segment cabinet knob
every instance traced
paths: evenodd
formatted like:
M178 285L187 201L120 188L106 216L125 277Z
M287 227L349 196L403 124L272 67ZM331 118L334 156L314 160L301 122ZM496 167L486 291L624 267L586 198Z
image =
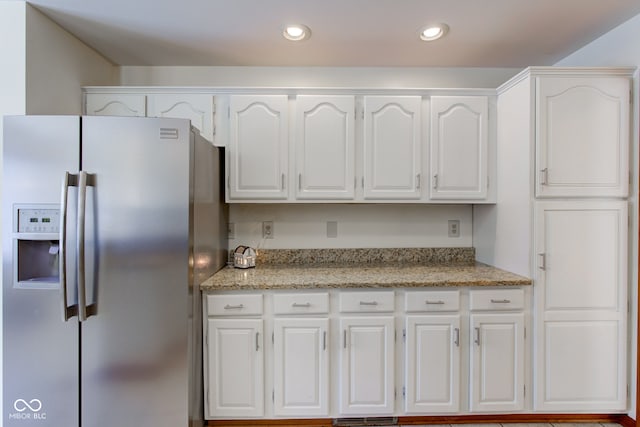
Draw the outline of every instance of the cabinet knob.
M438 174L435 174L433 177L433 188L436 189L438 188Z

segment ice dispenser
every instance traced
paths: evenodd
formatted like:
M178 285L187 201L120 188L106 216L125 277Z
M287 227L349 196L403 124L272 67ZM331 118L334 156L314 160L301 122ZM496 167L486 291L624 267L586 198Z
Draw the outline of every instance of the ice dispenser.
M49 205L45 206L15 206L14 211L14 287L28 289L54 289L59 287L59 245L60 211L58 205Z

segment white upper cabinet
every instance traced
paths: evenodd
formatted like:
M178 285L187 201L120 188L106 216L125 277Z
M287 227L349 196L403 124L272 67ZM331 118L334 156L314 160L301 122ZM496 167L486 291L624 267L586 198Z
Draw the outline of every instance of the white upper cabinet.
M85 114L93 116L121 116L146 117L146 96L142 94L101 93L92 93L85 96Z
M250 199L286 199L288 194L287 187L288 155L288 97L284 95L237 95L230 97L229 105L230 135L228 154L228 185L227 200Z
M202 136L212 142L214 138L213 113L214 115L214 99L212 95L204 94L190 94L179 93L175 94L153 94L148 96L147 117L165 117L189 119L193 127L197 128L200 132Z
M543 76L536 79L536 197L627 197L628 191L629 97L630 83L628 78L612 77L555 77Z
M296 199L353 199L355 195L355 135L354 131L355 113L355 101L353 96L331 96L299 95L296 99L295 141L296 161Z
M381 199L421 199L422 162L422 151L423 141L421 133L421 96L364 96L364 199L370 200Z
M442 199L481 200L487 198L488 170L488 98L484 96L431 96L430 121L431 126L430 155L431 174L430 198L434 200Z

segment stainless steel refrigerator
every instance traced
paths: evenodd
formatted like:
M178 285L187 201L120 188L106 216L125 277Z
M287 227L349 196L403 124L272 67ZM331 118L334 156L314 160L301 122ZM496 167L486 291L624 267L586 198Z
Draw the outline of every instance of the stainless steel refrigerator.
M4 118L2 199L3 315L3 426L96 427L176 427L202 424L201 315L199 284L226 263L226 213L221 194L221 156L218 150L192 130L187 119L57 116L13 116Z

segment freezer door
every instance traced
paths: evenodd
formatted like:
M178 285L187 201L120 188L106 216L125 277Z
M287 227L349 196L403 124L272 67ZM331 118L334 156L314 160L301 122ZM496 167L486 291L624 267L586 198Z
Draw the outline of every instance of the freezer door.
M3 366L3 415L0 423L6 427L19 426L79 426L79 338L77 317L63 322L60 286L56 272L59 261L59 236L51 228L52 213L60 208L62 176L65 172L78 173L80 117L17 116L4 118L2 197ZM34 225L18 227L18 221L31 220ZM74 280L71 265L67 275L72 289ZM74 204L75 190L69 190L70 205ZM19 264L25 274L18 274L15 269ZM74 292L69 292L69 300L75 299Z
M89 174L86 202L85 269L88 319L82 323L82 427L134 426L139 427L171 427L188 425L188 301L190 230L190 126L187 120L168 119L106 117L84 117L82 129L82 169Z

